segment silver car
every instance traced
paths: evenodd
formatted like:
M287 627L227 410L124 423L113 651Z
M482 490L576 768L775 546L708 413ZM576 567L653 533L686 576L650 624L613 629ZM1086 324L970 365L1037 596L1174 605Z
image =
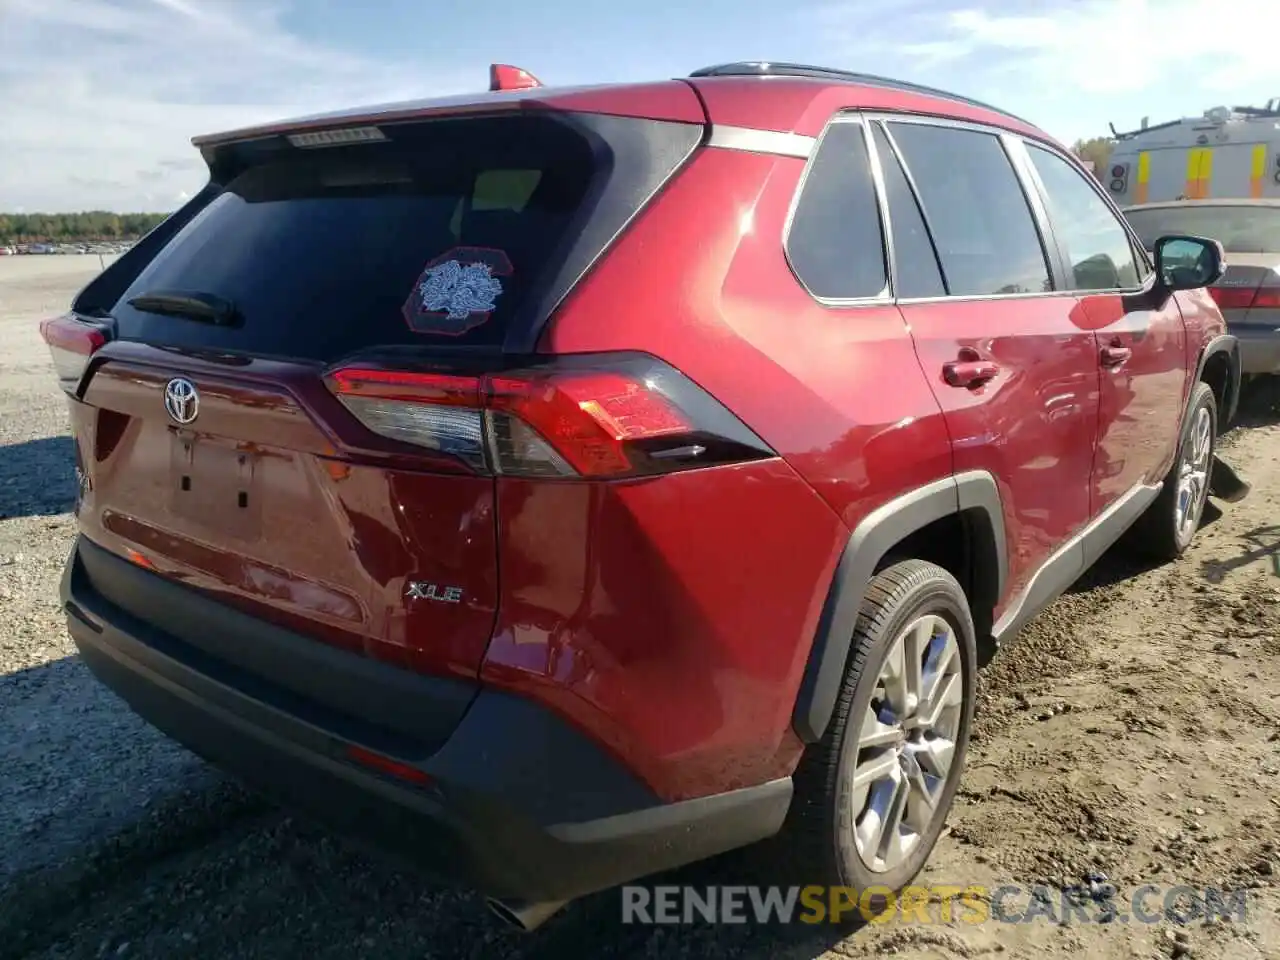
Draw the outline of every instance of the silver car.
M1226 251L1227 271L1211 292L1223 311L1230 332L1239 339L1243 375L1280 373L1280 199L1203 199L1151 203L1124 208L1124 214L1149 250L1157 237L1179 234L1217 239Z

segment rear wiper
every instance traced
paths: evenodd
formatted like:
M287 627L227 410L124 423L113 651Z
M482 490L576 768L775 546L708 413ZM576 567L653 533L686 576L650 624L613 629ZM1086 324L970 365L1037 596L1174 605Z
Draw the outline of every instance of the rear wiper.
M233 326L239 323L240 315L231 301L214 295L197 291L157 291L145 292L129 299L127 304L139 310L223 326Z

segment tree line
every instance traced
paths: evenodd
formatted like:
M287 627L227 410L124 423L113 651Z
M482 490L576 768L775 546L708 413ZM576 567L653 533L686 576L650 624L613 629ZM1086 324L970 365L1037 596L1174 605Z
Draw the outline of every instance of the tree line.
M1115 142L1108 137L1097 137L1087 140L1077 140L1072 147L1072 152L1081 159L1093 161L1095 175L1099 178L1103 177L1103 172L1106 168Z
M136 239L152 229L169 215L160 213L115 213L104 211L88 211L79 213L33 214L0 213L0 244L52 242L71 242L107 240Z

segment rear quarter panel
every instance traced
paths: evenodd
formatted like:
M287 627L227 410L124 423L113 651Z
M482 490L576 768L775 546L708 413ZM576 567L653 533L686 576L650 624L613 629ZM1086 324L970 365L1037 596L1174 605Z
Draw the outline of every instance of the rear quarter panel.
M1184 401L1188 395L1201 357L1212 341L1228 332L1222 312L1206 289L1186 290L1174 294L1177 305L1183 316L1187 339L1187 381L1184 391Z
M740 417L783 457L765 464L693 473L595 493L561 491L562 506L538 508L512 484L499 493L502 581L498 633L481 676L490 683L541 688L557 682L572 694L551 693L580 724L604 736L668 799L716 792L791 772L802 750L789 722L834 567L852 525L887 499L951 473L950 441L899 311L890 305L832 310L815 302L796 282L784 257L782 238L790 204L804 168L803 159L704 148L576 289L547 330L540 347L553 352L644 350L677 367ZM594 544L585 556L557 558L512 523L554 532L553 509L579 518L566 541ZM539 649L552 638L564 648L559 675ZM549 585L553 562L572 566Z

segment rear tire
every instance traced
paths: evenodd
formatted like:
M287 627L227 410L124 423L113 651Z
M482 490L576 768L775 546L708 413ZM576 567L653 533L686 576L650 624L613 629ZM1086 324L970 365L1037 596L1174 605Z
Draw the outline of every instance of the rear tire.
M1160 493L1134 525L1127 539L1135 551L1155 561L1166 562L1179 558L1189 546L1198 530L1207 498L1218 429L1216 399L1208 384L1198 381L1194 386L1186 420L1176 456Z
M852 887L858 897L870 886L898 891L913 879L926 862L940 834L960 780L972 722L976 673L975 628L964 592L951 573L931 563L907 559L884 570L870 581L855 629L847 673L833 715L822 740L808 748L795 775L796 796L782 837L800 883Z

